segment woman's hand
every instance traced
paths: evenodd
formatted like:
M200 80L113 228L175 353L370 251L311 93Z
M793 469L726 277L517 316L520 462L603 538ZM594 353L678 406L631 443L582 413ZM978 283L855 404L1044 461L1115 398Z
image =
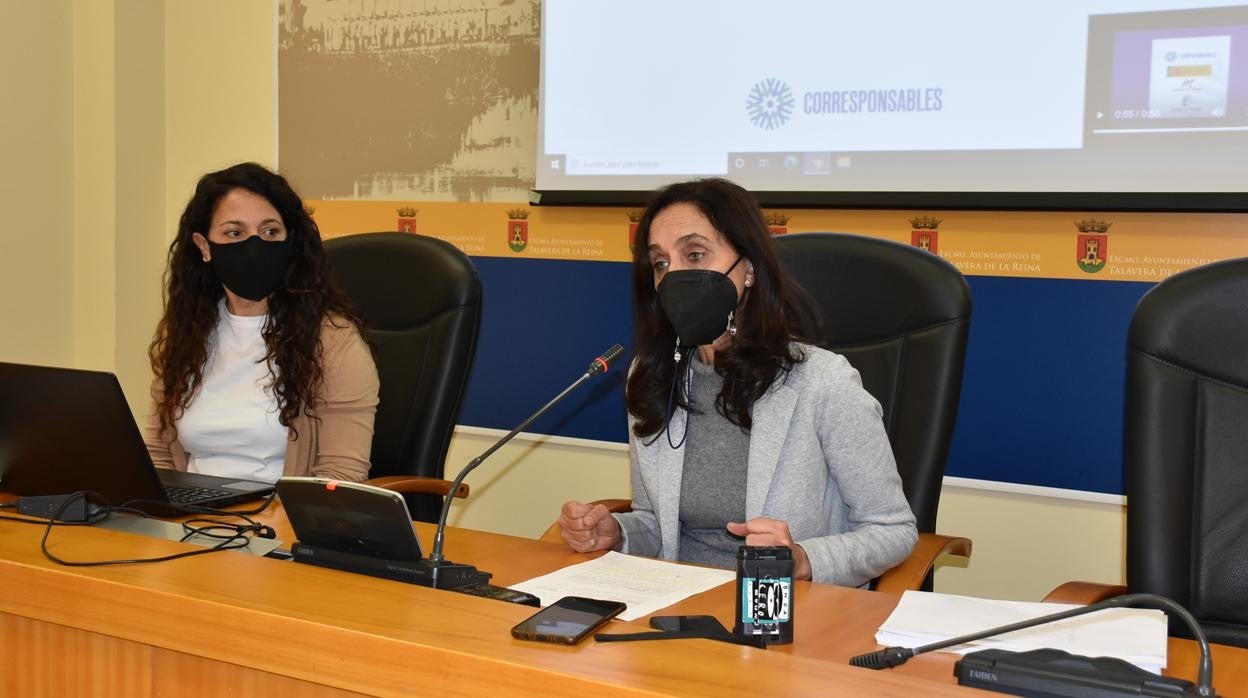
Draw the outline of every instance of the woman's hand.
M562 530L562 537L573 550L579 552L591 552L600 550L617 549L621 538L621 530L618 522L602 504L586 504L574 501L567 501L563 506L561 514L557 522Z
M785 546L791 548L794 561L794 579L811 580L812 574L809 559L804 549L793 541L787 522L765 517L758 517L742 523L729 522L726 529L733 535L744 537L744 544L751 546Z

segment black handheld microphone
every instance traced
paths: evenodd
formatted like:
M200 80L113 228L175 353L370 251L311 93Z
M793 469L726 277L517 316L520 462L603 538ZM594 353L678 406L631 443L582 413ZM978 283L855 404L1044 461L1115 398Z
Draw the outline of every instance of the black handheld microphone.
M466 465L455 478L444 501L435 535L434 545L428 559L434 568L430 586L448 588L473 582L472 577L478 575L475 568L446 561L443 555L445 530L453 495L457 491L465 477L491 455L508 442L517 434L548 411L568 395L594 376L605 373L624 351L620 344L615 344L592 361L586 371L570 385Z
M1051 649L1018 652L992 649L969 653L954 666L960 684L1010 693L1045 686L1047 696L1123 695L1140 696L1215 696L1212 686L1212 662L1208 642L1199 624L1189 612L1176 602L1159 595L1137 593L1117 596L1095 603L914 648L891 647L851 658L850 665L877 670L899 666L916 655L1110 608L1135 606L1156 607L1176 615L1185 622L1198 642L1201 654L1196 685L1186 680L1157 676L1119 660L1091 659Z

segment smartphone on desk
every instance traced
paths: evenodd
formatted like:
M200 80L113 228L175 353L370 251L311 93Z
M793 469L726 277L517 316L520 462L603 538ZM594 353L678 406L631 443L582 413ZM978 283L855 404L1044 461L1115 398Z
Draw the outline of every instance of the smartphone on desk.
M511 634L518 639L573 645L614 617L626 610L626 603L570 596L561 599L531 616L512 628Z

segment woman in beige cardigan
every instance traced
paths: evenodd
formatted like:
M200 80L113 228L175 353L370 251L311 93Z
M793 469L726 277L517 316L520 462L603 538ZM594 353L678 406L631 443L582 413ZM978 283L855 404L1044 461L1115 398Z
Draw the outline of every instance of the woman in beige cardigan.
M379 384L371 351L361 336L359 319L331 279L318 228L285 178L253 163L245 163L203 176L183 214L169 252L164 313L149 351L155 376L152 390L154 407L145 438L156 465L206 474L271 482L283 475L313 475L358 482L367 478Z

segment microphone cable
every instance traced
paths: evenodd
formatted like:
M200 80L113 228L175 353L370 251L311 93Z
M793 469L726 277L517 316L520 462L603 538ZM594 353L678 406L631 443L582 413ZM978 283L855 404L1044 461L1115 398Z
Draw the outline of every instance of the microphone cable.
M45 558L60 565L72 567L84 567L161 562L229 550L239 550L249 546L251 534L272 539L274 531L268 526L249 518L250 514L261 511L268 506L268 501L254 512L235 512L199 507L175 507L189 514L227 515L241 518L245 523L235 523L195 516L181 523L184 534L180 541L186 541L197 535L217 541L215 545L166 555L146 558L132 558L97 560L71 560L60 557L49 549L49 539L54 526L90 526L104 522L116 513L130 513L151 519L147 513L129 505L146 503L142 500L133 500L121 506L93 503L92 497L105 501L97 492L78 491L66 496L46 520L27 519L11 516L0 516L0 519L45 526L45 530L40 540L40 549ZM80 521L65 520L66 512L77 503L82 503L87 513L85 519ZM168 502L153 502L167 506ZM17 508L11 504L4 508Z

